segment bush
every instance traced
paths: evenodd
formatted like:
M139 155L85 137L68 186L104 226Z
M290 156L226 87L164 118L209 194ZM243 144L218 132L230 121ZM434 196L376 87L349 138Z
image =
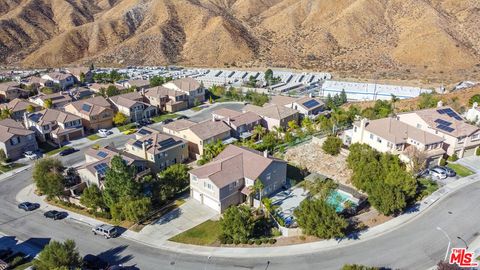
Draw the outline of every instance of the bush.
M231 239L227 239L226 242L228 244L233 244L233 240Z
M248 240L246 239L242 239L241 244L247 244L248 242Z
M271 232L272 236L276 237L281 236L282 236L282 235L281 231L277 228L272 228Z
M341 139L337 137L333 136L329 136L325 141L322 146L322 149L328 154L335 156L339 154L343 143Z
M458 160L459 159L456 153L453 154L453 155L448 158L448 160L454 162Z
M259 239L256 239L255 242L256 245L261 245L262 243L263 242Z
M264 244L268 244L269 243L269 239L268 238L264 238L263 240L262 238L262 243Z
M443 158L441 158L439 163L441 167L442 166L445 166L446 164L446 160Z
M480 146L478 149L477 147L476 154L478 156L480 156Z
M252 239L249 239L248 242L249 245L252 245L256 242Z
M270 239L269 240L269 244L273 244L272 245L276 243L278 241L276 239L272 238Z
M241 241L237 239L236 239L232 242L236 245L237 245L241 243Z
M13 269L18 266L22 264L24 262L24 258L21 256L17 256L10 262L9 266L10 264L11 269Z
M219 240L221 244L226 244L228 239L225 234L221 234L218 239Z

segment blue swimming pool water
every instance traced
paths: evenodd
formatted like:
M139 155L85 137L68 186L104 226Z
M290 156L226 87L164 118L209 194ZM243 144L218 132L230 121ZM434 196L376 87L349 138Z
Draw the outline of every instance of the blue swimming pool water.
M338 190L334 190L328 197L327 199L327 203L328 203L334 207L335 207L336 212L340 213L341 212L344 210L344 204L346 201L350 201L353 203L350 199L350 196L347 194Z

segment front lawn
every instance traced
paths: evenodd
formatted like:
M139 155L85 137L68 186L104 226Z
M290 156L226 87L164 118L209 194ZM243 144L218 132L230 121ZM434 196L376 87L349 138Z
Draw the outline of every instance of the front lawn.
M11 163L7 165L1 164L0 165L0 171L3 173L19 168L26 166L26 164L18 163Z
M200 106L198 106L196 107L191 108L192 111L197 112L202 110L204 108Z
M93 141L95 141L100 139L103 137L101 137L97 134L93 134L86 137L90 140Z
M418 180L417 200L418 201L419 201L426 197L430 195L434 192L439 189L438 183L429 179L423 178L422 178Z
M131 123L121 126L116 127L120 130L120 132L128 131L127 130L136 128L136 124L134 123Z
M221 233L220 222L218 221L209 220L191 229L177 235L169 239L171 241L188 244L201 245L212 245L217 242L219 237Z
M161 114L163 115L156 116L152 118L152 121L156 123L164 121L164 120L177 118L180 115L174 114Z
M463 177L469 176L474 174L474 172L467 168L459 164L451 163L450 162L447 166L454 170L457 174L458 176Z

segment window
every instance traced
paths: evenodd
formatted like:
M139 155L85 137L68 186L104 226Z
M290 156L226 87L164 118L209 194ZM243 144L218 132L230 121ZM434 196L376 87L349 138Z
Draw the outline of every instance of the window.
M198 179L195 175L191 175L191 179L193 182L197 182L198 180Z
M374 139L374 135L372 134L370 134L370 139L373 140Z
M14 137L10 139L11 145L16 145L20 143L20 138L18 137Z
M423 128L422 127L422 125L418 123L417 123L416 127L419 129Z
M268 173L266 177L266 179L267 181L271 179L271 173Z
M213 185L212 184L208 182L204 182L204 188L211 190L213 190Z
M480 139L480 133L478 134L476 134L472 135L471 140L472 141L474 141Z
M465 136L460 137L458 139L458 143L464 143L465 139Z
M354 132L357 132L357 127L355 125L354 130Z
M377 141L378 143L382 143L382 140L378 137L377 136Z

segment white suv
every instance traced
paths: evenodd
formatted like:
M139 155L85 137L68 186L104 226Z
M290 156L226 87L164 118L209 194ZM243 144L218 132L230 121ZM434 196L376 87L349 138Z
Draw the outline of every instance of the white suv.
M31 151L26 151L24 154L25 157L31 160L34 160L38 158L38 155L35 153Z
M106 137L111 134L111 131L110 131L106 129L100 129L98 132L99 136L104 138L105 137Z
M113 226L105 224L102 224L92 228L92 233L93 231L94 235L101 235L105 237L107 239L118 236L117 235L117 229Z

